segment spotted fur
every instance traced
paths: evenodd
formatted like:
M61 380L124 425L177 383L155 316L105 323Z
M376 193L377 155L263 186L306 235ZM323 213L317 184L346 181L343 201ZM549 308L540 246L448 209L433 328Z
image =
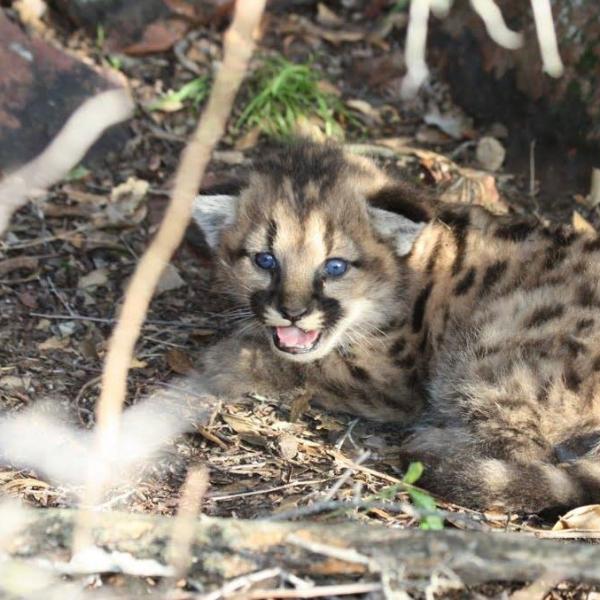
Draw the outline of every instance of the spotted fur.
M218 284L234 299L245 330L214 347L206 358L206 376L216 394L238 394L251 389L275 394L295 388L308 392L325 407L383 421L397 421L413 429L403 448L406 459L421 459L427 466L422 483L435 492L464 505L531 511L600 501L600 240L565 228L546 228L533 219L493 215L481 208L440 204L385 176L366 161L348 157L335 147L303 143L289 147L259 164L239 199L236 215L221 235L217 253ZM284 355L271 342L271 328L291 323L284 315L291 310L305 311L296 326L306 330L321 329L325 338L316 351L298 356ZM403 215L420 228L406 234L409 252L399 253L397 240L386 234L368 209L368 202ZM334 281L322 277L321 264L330 256L347 258L352 266L346 275ZM283 265L278 273L262 273L252 262L253 254L270 249Z

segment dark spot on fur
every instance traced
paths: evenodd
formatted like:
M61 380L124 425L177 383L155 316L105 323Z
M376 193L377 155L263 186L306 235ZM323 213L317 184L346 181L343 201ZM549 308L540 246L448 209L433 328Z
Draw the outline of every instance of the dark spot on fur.
M418 373L416 369L413 369L410 373L407 379L407 383L410 388L416 389L420 387L420 381Z
M543 405L547 405L552 384L552 381L544 381L538 388L536 395L537 402Z
M583 246L583 251L586 252L594 252L600 250L600 236L590 240L586 241Z
M324 241L328 256L332 253L333 246L335 229L331 218L328 218L326 222L325 232L324 237ZM358 262L357 260L353 262Z
M464 212L457 212L450 209L441 212L439 216L439 221L449 227L453 235L456 247L456 255L451 270L453 276L457 275L461 270L464 262L464 258L466 250L468 229L470 225L470 217L468 213Z
M584 354L588 352L587 346L583 343L575 339L571 338L564 339L564 344L567 349L569 353L572 357L576 357L581 354Z
M429 275L433 272L435 265L440 253L442 245L441 242L441 235L438 235L436 240L432 251L428 259L426 267L426 271Z
M500 226L495 232L495 236L499 239L516 242L525 240L536 228L536 224L531 221L517 221Z
M549 321L561 317L564 313L564 305L558 304L554 305L549 305L538 307L525 322L525 327L528 328L537 327L548 322Z
M368 382L371 378L368 372L363 368L359 366L353 364L347 361L347 366L350 373L353 378L358 380L361 382Z
M506 273L508 266L508 261L504 260L500 261L497 261L486 268L482 281L481 290L482 295L490 291L490 290L502 277Z
M579 236L579 234L568 227L562 226L555 226L557 227L543 228L541 233L547 238L551 239L555 246L566 247L570 246Z
M577 321L575 331L577 333L581 333L582 331L591 327L594 325L595 321L593 318L582 318Z
M593 371L600 371L600 354L593 359L592 366Z
M425 353L429 339L429 331L427 327L425 327L422 336L418 349L418 350L421 354Z
M433 282L430 282L423 288L416 298L412 315L412 329L415 333L420 331L422 327L425 313L426 305L432 290Z
M454 294L458 296L466 294L473 285L475 281L476 271L474 267L471 267L467 272L463 278L457 283L454 289Z
M544 264L542 268L550 270L557 267L563 262L567 255L565 248L561 247L551 246L546 249Z
M262 318L264 316L265 308L267 304L270 300L272 296L271 292L268 290L260 290L252 293L250 297L250 304L251 308L255 314L258 318Z
M406 346L406 340L402 337L400 337L392 344L389 350L389 354L393 356L394 355L398 354L404 350Z
M573 392L577 392L579 389L582 380L575 370L572 365L567 365L565 369L564 377L565 385L567 389Z
M277 235L277 223L271 218L268 223L267 232L267 248L272 252L274 241Z
M340 303L337 299L329 297L324 297L320 299L320 306L324 314L324 329L332 329L341 318L343 315L343 309Z
M249 255L246 249L242 247L238 248L229 248L229 247L225 249L226 258L229 263L232 264L240 260L245 257L249 256Z
M416 360L414 355L409 354L404 357L398 359L394 361L396 366L400 368L406 369L411 368L415 365Z
M595 291L593 287L588 283L583 283L577 288L576 300L577 304L583 307L591 307L597 304L595 295Z

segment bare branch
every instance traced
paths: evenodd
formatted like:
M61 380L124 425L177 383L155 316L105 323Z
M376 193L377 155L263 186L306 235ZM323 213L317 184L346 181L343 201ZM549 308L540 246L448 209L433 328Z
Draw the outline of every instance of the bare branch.
M236 94L245 74L248 62L254 48L253 36L260 23L266 0L246 0L237 2L232 24L224 36L224 61L217 75L205 110L192 137L183 152L176 174L172 196L157 234L137 266L126 294L120 317L111 337L103 372L102 390L97 409L96 460L92 462L83 502L89 507L99 503L108 474L105 469L109 462L103 458L111 456L111 449L118 446L121 412L125 400L127 375L136 342L152 296L161 274L182 239L190 219L193 201L214 147L222 135ZM77 548L82 549L89 540L91 513L80 524L77 531Z

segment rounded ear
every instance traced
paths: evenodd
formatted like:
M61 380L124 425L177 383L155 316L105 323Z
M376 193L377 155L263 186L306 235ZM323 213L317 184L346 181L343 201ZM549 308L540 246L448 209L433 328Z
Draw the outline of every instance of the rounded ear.
M394 182L386 185L373 192L367 196L368 205L403 216L407 219L415 223L424 223L429 222L433 218L437 201L432 194L404 182Z
M398 256L405 256L410 252L416 239L426 224L422 222L415 222L402 215L373 207L369 207L368 212L371 225L379 234L385 238L393 241L396 252Z
M207 243L212 250L215 250L218 245L222 231L232 225L235 221L237 213L238 199L236 196L221 195L200 195L195 198L192 210L192 219L203 233Z

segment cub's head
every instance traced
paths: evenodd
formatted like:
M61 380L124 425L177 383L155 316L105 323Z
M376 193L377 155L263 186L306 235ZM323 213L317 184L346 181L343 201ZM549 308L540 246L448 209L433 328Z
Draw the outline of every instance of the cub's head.
M402 253L393 239L398 237L399 227L406 235L400 235L406 253L420 226L400 216L368 207L366 197L386 185L386 177L367 161L346 156L336 147L303 142L289 146L259 162L238 199L226 196L200 196L193 214L209 242L216 247L218 279L234 300L238 313L246 322L246 330L267 337L274 352L293 361L308 362L321 358L335 348L359 344L369 334L382 327L394 316L399 275L398 254Z

